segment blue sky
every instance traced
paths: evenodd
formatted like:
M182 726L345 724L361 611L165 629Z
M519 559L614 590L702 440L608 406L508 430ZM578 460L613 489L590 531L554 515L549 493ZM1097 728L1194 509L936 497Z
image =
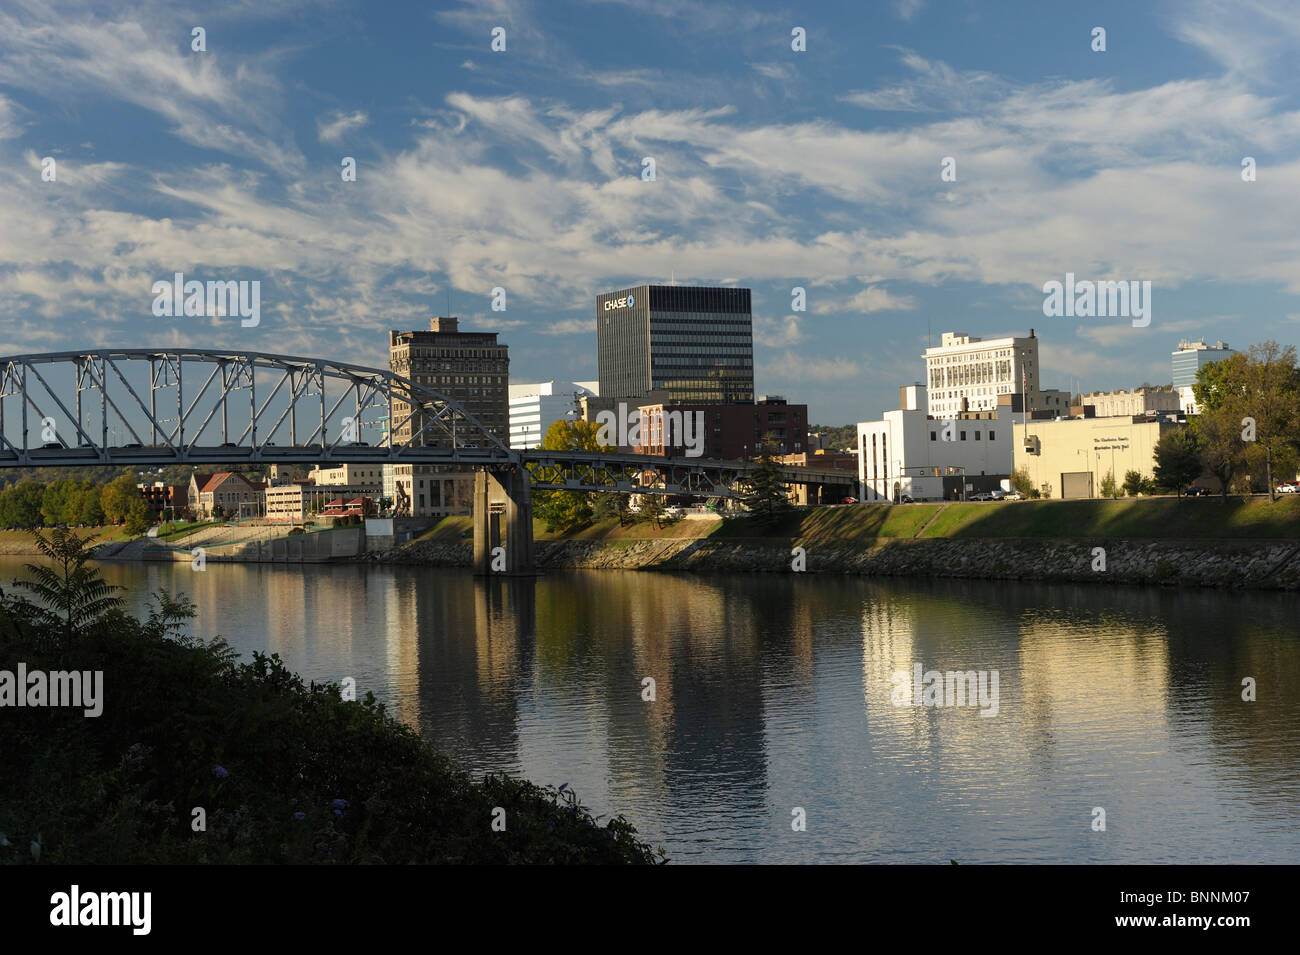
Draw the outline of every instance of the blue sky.
M757 390L808 403L813 421L838 424L876 417L897 402L897 387L922 377L926 338L951 329L985 337L1038 332L1046 386L1089 390L1169 381L1169 355L1181 337L1295 343L1300 329L1299 15L1293 3L1268 0L1088 3L909 0L779 5L700 0L380 4L255 0L215 5L5 1L0 17L0 353L149 345L238 348L387 365L387 329L422 328L447 305L470 327L500 330L511 348L513 381L596 378L594 295L645 281L744 285L754 288ZM1069 272L1081 278L1151 280L1154 317L1145 329L1120 318L1045 318L1042 285ZM154 317L152 284L179 271L199 280L260 280L262 323L247 329L234 317ZM807 289L807 312L791 312L792 287ZM956 159L956 182L940 181L942 158ZM339 176L343 156L357 159L355 183ZM489 308L495 286L507 289L506 312ZM206 29L206 53L190 49L194 26ZM1094 26L1106 28L1106 53L1091 50ZM792 28L806 29L807 51L791 50ZM1241 159L1256 159L1257 181L1242 181ZM641 180L643 156L656 159L656 181ZM506 29L506 52L490 50L496 26ZM55 182L41 180L45 156L57 160Z

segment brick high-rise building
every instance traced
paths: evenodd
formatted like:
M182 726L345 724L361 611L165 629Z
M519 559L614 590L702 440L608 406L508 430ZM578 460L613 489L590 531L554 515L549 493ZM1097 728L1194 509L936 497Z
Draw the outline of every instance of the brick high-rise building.
M456 317L433 317L428 331L390 331L390 367L393 372L456 401L504 444L509 442L509 347L497 341L497 332L461 332ZM440 516L469 512L473 473L435 466L395 465L393 477L398 512L414 516ZM408 404L394 400L394 441L408 441L419 426L414 419L403 427L400 423L409 411ZM450 447L450 439L426 434L421 442L428 446ZM472 435L465 435L466 444L477 443Z

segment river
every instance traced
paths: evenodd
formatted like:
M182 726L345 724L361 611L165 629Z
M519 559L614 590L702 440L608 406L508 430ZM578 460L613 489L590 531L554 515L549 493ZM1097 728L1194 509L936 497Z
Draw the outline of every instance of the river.
M195 634L224 636L246 659L255 650L275 652L306 679L338 681L349 675L468 771L519 774L541 784L568 784L596 814L621 813L677 862L1293 863L1300 860L1300 657L1297 596L973 581L911 581L794 575L689 576L615 571L563 572L528 581L478 580L465 571L368 565L290 566L105 563L105 577L128 588L131 608L142 611L149 592L163 586L187 592L198 605ZM896 704L896 684L910 689L914 664L928 670L997 674L997 707ZM20 571L21 561L5 559L0 574L6 581ZM1244 678L1256 680L1257 701L1242 700Z

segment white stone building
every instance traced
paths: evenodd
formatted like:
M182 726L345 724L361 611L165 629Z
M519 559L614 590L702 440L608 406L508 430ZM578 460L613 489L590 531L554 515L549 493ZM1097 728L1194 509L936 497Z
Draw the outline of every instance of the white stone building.
M1013 458L1012 414L1009 409L969 412L937 418L927 416L927 389L920 384L900 388L900 409L887 411L882 419L857 424L859 469L864 501L897 502L903 494L918 500L942 500L1000 488L1002 480L1010 477Z

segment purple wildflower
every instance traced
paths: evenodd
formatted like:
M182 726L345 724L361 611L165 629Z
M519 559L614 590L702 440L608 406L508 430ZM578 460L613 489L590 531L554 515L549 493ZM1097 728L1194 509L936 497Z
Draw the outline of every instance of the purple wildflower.
M223 767L218 765L213 768L214 775L219 778L227 778L229 774L227 770Z

